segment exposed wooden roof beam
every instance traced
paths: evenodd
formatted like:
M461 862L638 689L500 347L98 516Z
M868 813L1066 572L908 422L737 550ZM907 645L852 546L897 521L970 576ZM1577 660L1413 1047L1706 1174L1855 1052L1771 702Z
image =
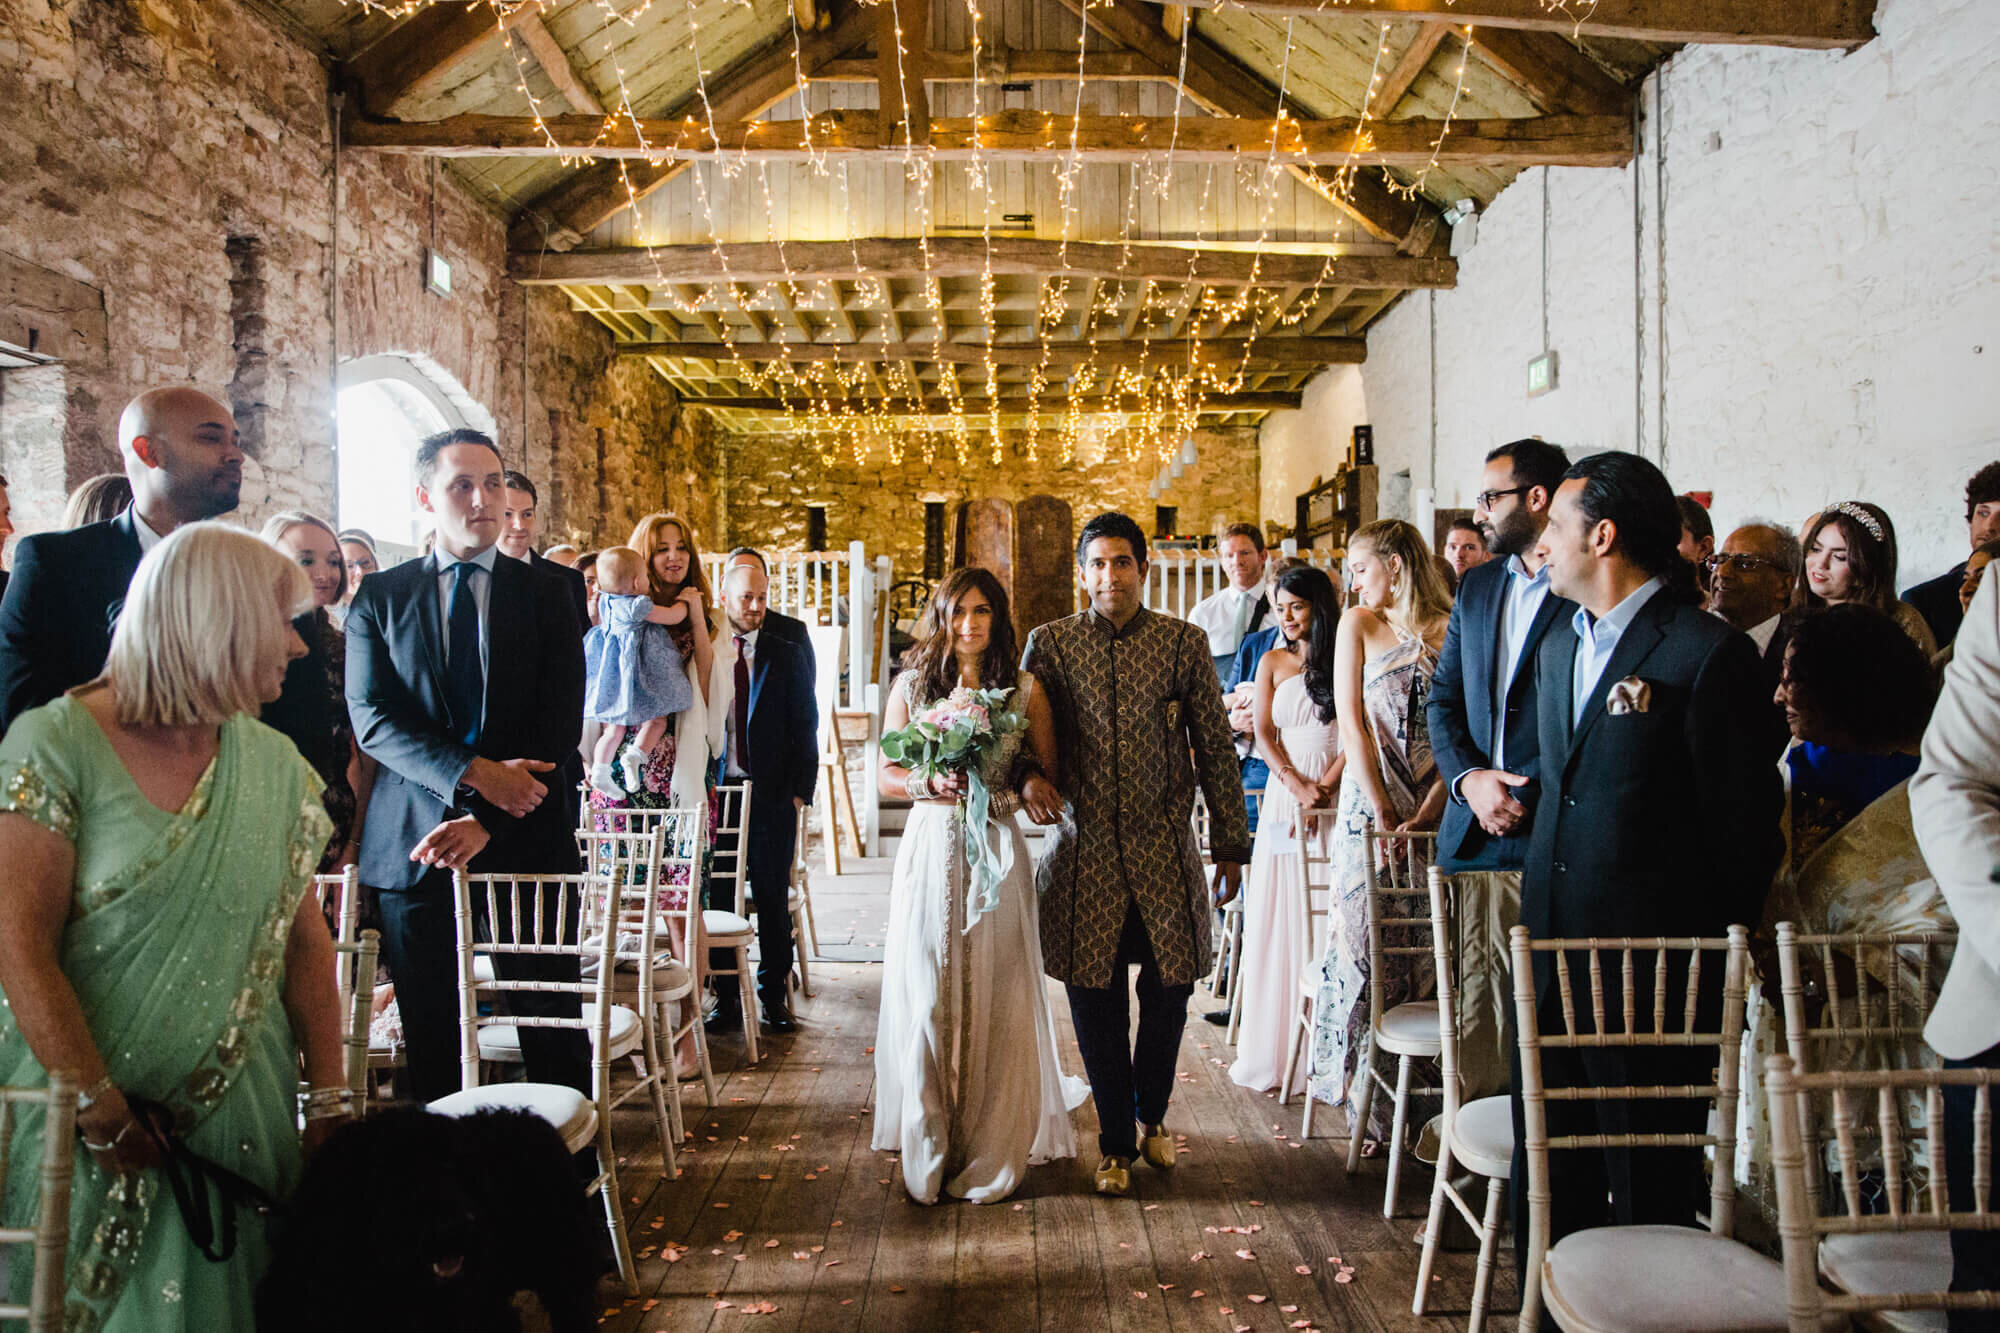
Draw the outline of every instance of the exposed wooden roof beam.
M1427 66L1453 25L1441 22L1432 22L1421 25L1415 38L1370 97L1370 113L1376 117L1388 117Z
M589 88L564 51L543 23L538 6L524 6L505 21L506 28L522 41L551 82L576 112L603 116L605 109L595 92Z
M559 251L577 246L588 233L629 205L667 184L687 168L686 160L653 162L596 162L530 201L510 230L510 243L517 248L548 247ZM819 66L865 43L874 32L874 14L864 5L849 3L830 29L803 35L795 52L789 31L764 46L708 85L708 101L717 120L748 120L761 115L796 90L800 67L810 76ZM684 100L669 113L672 120L704 114L700 95ZM422 14L436 13L445 6L436 6Z
M930 0L886 0L876 6L876 26L879 145L928 144L932 127L925 81Z
M877 238L852 241L787 243L782 258L775 243L626 248L559 254L517 252L509 256L508 276L527 285L644 282L696 283L773 281L789 276L797 280L921 278L926 270L917 238ZM1038 276L1066 271L1070 276L1157 280L1247 283L1254 263L1260 284L1313 283L1326 278L1356 287L1401 289L1455 285L1457 262L1442 256L1347 255L1334 257L1330 274L1325 256L1109 243L1068 242L1066 254L1062 242L994 237L990 260L994 274ZM932 237L929 272L938 278L977 277L988 264L988 246L978 237Z
M383 36L345 65L346 77L360 84L362 105L368 114L383 115L400 100L435 89L447 74L483 46L494 44L501 31L500 15L487 3L467 4L438 3L422 9Z
M1306 336L1316 335L1336 311L1350 299L1355 289L1351 286L1342 285L1326 288L1319 297L1312 308L1299 325L1299 334Z
M1424 253L1434 235L1438 210L1426 202L1401 198L1388 189L1382 172L1370 168L1354 172L1348 188L1340 189L1308 168L1290 164L1290 173L1376 238L1397 244L1408 253ZM1186 94L1212 116L1268 117L1277 109L1278 95L1261 77L1196 33L1186 34ZM1168 35L1142 0L1113 0L1086 5L1085 0L1057 0L1096 32L1149 59L1169 80L1178 78L1183 41ZM1300 108L1287 107L1288 114L1306 115Z
M1349 117L1322 120L1210 117L1190 119L1056 115L1011 108L976 119L962 116L929 120L929 156L936 160L1039 161L1136 162L1165 153L1171 140L1177 161L1233 165L1247 155L1277 154L1290 165L1485 166L1623 166L1634 154L1630 117L1564 115L1510 119L1455 119L1449 126L1432 119L1361 122ZM905 148L881 142L889 128L873 110L849 110L818 115L810 121L717 121L713 126L695 119L637 122L570 116L533 118L465 115L434 122L346 121L345 142L350 148L456 157L494 156L719 157L771 160L903 155Z
M1474 25L1479 28L1517 28L1665 43L1744 44L1816 48L1853 48L1872 39L1876 0L1594 0L1590 3L1551 4L1548 0L1357 0L1331 7L1322 0L1185 0L1190 7L1215 8L1226 3L1249 10L1310 15L1332 19L1415 19Z
M1302 395L1298 392L1208 394L1201 407L1202 415L1244 411L1267 411L1299 407ZM747 412L780 412L788 410L788 399L772 396L740 397L687 397L683 406ZM1066 411L1072 401L1085 411L1116 411L1129 406L1130 395L1068 399L1051 392L1041 396L1043 404L1052 414L1059 408ZM900 395L886 399L845 397L830 399L836 405L847 404L858 410L903 415L911 405L908 399ZM944 397L925 397L911 415L949 415L952 408ZM988 411L993 400L964 394L958 400L964 413L974 415ZM1004 412L1007 407L1025 408L1031 400L1026 393L1002 394L998 400ZM808 396L789 399L790 410L799 410Z
M1477 33L1472 49L1507 79L1520 86L1544 111L1595 114L1628 113L1632 93L1559 34L1492 28Z
M683 342L625 342L614 348L619 356L700 356L717 361L860 364L865 365L903 360L981 367L990 353L995 366L1066 370L1094 358L1099 365L1186 364L1196 348L1207 362L1240 361L1248 350L1252 364L1316 366L1327 364L1359 364L1365 356L1365 341L1356 337L1278 337L1250 339L1205 339L1193 344L1184 340L1100 341L1095 349L1085 342L1050 343L1046 349L1035 343L990 345L983 343L854 343L736 342L733 348Z
M1070 52L1050 50L1019 50L982 43L978 80L986 84L1011 81L1073 81L1078 77L1079 59ZM1130 51L1087 52L1081 62L1086 81L1172 81L1149 60ZM969 82L974 78L971 52L927 50L924 54L924 77L932 83ZM876 58L848 57L829 61L811 76L813 82L877 83L880 74Z

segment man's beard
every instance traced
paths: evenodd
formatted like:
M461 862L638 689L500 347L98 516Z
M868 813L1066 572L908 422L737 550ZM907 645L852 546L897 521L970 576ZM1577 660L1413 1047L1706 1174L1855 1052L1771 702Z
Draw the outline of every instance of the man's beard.
M1532 549L1541 535L1525 512L1517 508L1497 523L1490 520L1486 526L1489 550L1496 558L1521 555Z

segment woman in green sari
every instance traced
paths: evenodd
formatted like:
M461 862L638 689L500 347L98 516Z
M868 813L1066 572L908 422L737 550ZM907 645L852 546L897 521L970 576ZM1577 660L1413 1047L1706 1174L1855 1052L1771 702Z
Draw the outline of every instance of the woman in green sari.
M133 579L102 678L17 718L0 745L0 1085L42 1085L50 1068L66 1068L85 1090L72 1203L65 1328L71 1332L251 1329L253 1290L267 1258L260 1223L244 1216L234 1258L212 1264L194 1244L157 1169L157 1154L126 1100L127 1092L162 1104L193 1151L284 1198L296 1182L303 1161L295 1111L301 1071L313 1087L339 1087L341 1074L331 938L307 888L330 832L317 778L289 741L254 718L261 704L277 697L288 662L305 651L289 620L312 601L302 570L248 532L204 522L178 529L144 557ZM16 1170L8 1176L4 1224L17 1225L35 1209L35 1174ZM11 1148L17 1162L37 1160L41 1120L22 1115Z

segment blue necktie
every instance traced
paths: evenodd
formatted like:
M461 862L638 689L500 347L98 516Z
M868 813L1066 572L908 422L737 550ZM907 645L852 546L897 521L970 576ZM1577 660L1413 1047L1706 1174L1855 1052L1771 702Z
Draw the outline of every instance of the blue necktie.
M483 669L480 657L478 610L472 587L472 575L480 568L471 562L461 561L453 564L454 580L449 606L448 647L446 678L450 711L459 739L467 745L475 744L479 737L484 688Z

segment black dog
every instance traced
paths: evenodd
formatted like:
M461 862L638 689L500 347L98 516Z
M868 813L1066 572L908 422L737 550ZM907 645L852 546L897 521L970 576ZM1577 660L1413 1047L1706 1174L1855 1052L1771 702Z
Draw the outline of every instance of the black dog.
M594 1296L600 1232L595 1199L584 1196L563 1139L545 1120L526 1112L494 1111L457 1119L406 1108L388 1111L339 1129L312 1159L274 1237L272 1265L257 1289L257 1328L265 1333L349 1333L359 1327L386 1333L518 1333L515 1293L530 1289L539 1299L554 1333L587 1333L597 1323Z

